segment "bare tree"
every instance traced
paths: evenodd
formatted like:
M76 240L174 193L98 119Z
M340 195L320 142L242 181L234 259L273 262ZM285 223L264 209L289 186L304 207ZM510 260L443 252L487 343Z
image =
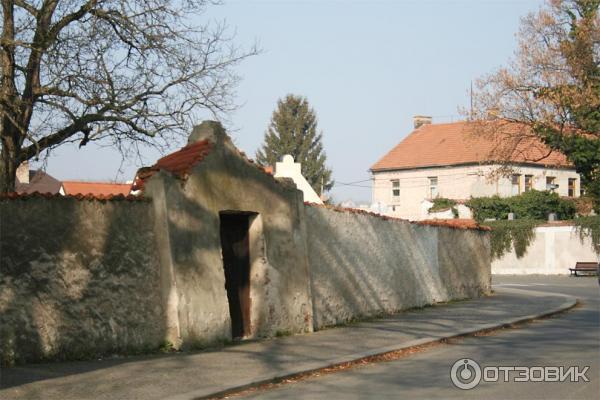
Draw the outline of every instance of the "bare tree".
M104 141L122 150L143 143L159 146L168 144L174 136L185 133L199 111L206 110L218 116L233 108L232 94L237 78L231 68L241 60L256 53L256 49L242 51L232 45L232 38L223 24L195 25L193 21L203 16L210 0L1 0L2 20L0 46L1 85L0 98L0 136L2 144L0 170L0 193L14 190L16 168L24 161L35 158L64 143L78 142L80 147L91 141Z
M565 154L581 174L588 193L597 197L600 193L600 16L599 12L600 0L550 0L539 11L523 18L518 36L518 49L513 60L505 67L479 80L470 117L476 121L490 120L490 113L497 122L482 124L481 130L498 137L508 138L499 147L499 158L512 155L513 151L525 151L533 162L550 156L550 150L557 150ZM527 145L538 143L540 138L549 148L545 151L527 151Z

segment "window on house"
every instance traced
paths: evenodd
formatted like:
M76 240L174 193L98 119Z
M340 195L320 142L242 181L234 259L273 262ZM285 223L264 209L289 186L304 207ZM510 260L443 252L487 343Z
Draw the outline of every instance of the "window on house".
M400 181L398 180L393 180L391 181L392 185L392 199L395 200L399 200L400 194Z
M546 179L546 190L551 191L555 190L557 186L555 183L556 182L556 178L551 176L547 176Z
M519 195L520 193L521 187L520 183L521 179L521 175L517 174L513 174L511 177L511 194L514 195Z
M429 177L429 187L430 185L429 191L430 199L435 199L438 195L438 178L436 177Z
M533 175L525 175L524 184L524 191L526 192L532 190L533 184Z
M575 195L576 183L576 179L574 178L569 178L568 181L568 197L574 197Z

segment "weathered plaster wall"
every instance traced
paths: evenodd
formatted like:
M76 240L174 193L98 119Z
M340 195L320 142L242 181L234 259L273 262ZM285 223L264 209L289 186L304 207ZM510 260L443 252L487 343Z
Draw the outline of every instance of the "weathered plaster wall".
M190 138L192 153L181 153L140 172L137 181L145 197L137 201L33 197L0 199L0 360L32 361L48 358L86 358L99 354L148 350L168 341L178 347L200 347L232 339L220 234L220 213L231 212L249 214L250 290L250 338L302 332L348 320L453 299L478 296L489 291L489 246L486 232L420 225L353 213L305 206L300 192L290 179L276 179L257 167L235 148L219 123L206 122L195 128Z
M153 199L156 209L161 212L156 223L166 227L171 251L163 257L170 263L171 285L167 288L168 308L177 313L171 320L170 340L185 347L195 347L231 339L231 328L221 249L219 213L225 211L253 213L250 227L251 287L251 332L248 337L272 336L279 332L312 332L312 310L307 268L306 248L302 223L303 211L302 193L290 182L278 181L253 165L238 152L220 126L209 122L195 128L193 140L208 139L216 143L210 153L194 167L185 182L162 170L146 182L145 194Z
M111 352L129 352L158 347L164 339L164 317L159 288L159 268L153 231L151 205L145 201L107 201L36 197L32 198L0 200L0 353L0 358L3 362L60 358L83 358Z
M315 328L341 323L357 318L395 312L400 310L448 300L479 296L490 292L489 233L476 230L464 230L442 227L419 225L397 220L387 220L374 216L311 206L305 208L310 273L312 286Z
M522 275L531 274L554 275L566 275L570 274L569 268L573 268L578 261L598 261L600 256L594 252L590 238L586 238L582 241L574 226L542 226L535 229L535 236L522 259L517 257L514 250L504 255L499 259L493 260L492 265L492 273L497 274L509 274Z
M449 299L462 299L472 297L478 297L484 294L489 294L491 289L491 265L489 232L470 229L465 230L439 227L437 232L438 260L440 280Z

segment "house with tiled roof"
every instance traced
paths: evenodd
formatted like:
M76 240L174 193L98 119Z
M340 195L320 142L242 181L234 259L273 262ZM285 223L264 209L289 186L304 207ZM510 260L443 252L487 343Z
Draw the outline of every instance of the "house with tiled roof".
M30 194L34 193L51 194L58 194L65 195L62 182L53 177L41 169L34 170L29 168L29 162L23 162L18 168L16 173L15 192L21 194Z
M88 195L90 194L94 196L114 196L118 195L129 196L131 189L131 183L98 182L88 181L63 181L62 183L65 195Z
M414 121L414 130L370 168L373 184L372 201L387 205L387 213L393 216L415 220L427 219L432 217L428 211L436 197L456 200L459 204L470 198L498 195L502 197L517 195L529 190L550 190L566 197L578 197L580 193L580 176L562 153L552 151L521 125L497 120L471 122L467 121L433 124L431 117L415 116ZM462 207L460 217L470 218L467 207Z
M88 181L60 181L44 171L39 169L29 169L29 162L24 162L17 168L15 191L18 194L31 194L35 193L57 195L90 195L93 197L108 197L121 195L128 196L131 191L131 183L100 182Z

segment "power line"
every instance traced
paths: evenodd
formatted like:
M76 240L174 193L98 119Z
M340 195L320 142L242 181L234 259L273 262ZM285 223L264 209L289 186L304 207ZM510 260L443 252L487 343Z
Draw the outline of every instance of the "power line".
M421 181L429 177L414 177L408 178L394 177L390 177L385 179L374 179L374 185L361 185L351 182L349 183L335 182L334 185L346 186L377 189L390 188L390 186L386 184L381 184L384 182L388 182L393 180L397 180L405 183L400 185L400 189L426 188L431 186L429 182L407 184L406 181ZM449 177L454 176L453 181L464 180L471 180L473 176L483 177L480 175L466 175L463 173L450 173L452 174L434 175L430 175L433 177ZM370 180L356 181L358 183L369 181ZM438 181L438 186L442 183Z
M334 185L335 187L336 185L345 186L357 187L366 188L373 188L374 186L359 185L351 184L347 184L339 183L335 182Z
M347 185L350 186L359 183L367 182L372 180L372 178L369 178L367 179L351 182L346 183L342 182L335 182L335 184L343 185Z

